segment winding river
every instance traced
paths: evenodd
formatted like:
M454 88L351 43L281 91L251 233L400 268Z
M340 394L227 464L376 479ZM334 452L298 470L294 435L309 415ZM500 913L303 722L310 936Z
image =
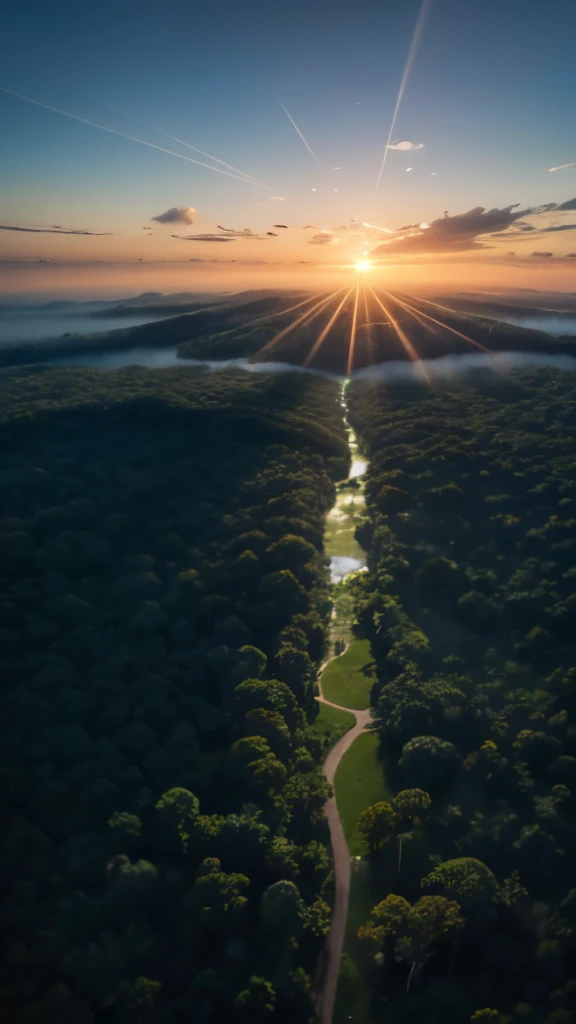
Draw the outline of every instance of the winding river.
M352 573L366 569L366 555L354 537L355 527L364 515L364 477L367 465L359 456L356 436L347 419L346 381L342 384L341 399L352 461L348 479L338 486L336 501L327 518L325 537L325 551L330 559L331 580L335 584L340 583ZM334 864L335 886L335 900L332 918L321 967L321 979L317 997L317 1007L320 1024L332 1024L349 903L351 872L351 861L337 806L335 794L325 804L325 812L329 827ZM370 709L356 710L335 705L324 697L322 689L322 676L327 665L345 649L350 641L352 629L352 611L344 596L336 601L332 617L330 657L321 667L318 685L319 690L318 701L355 715L356 723L332 748L324 764L324 774L333 787L337 768L343 755L370 721Z

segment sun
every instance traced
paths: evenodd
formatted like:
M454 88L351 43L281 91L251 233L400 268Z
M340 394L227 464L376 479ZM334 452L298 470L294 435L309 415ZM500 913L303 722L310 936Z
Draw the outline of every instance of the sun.
M372 261L364 259L355 263L355 268L358 272L362 272L364 273L368 271L372 268Z

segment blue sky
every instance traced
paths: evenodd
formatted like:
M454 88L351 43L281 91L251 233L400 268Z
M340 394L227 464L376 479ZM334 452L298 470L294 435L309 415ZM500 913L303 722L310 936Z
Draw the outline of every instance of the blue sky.
M377 201L372 208L374 187L420 3L416 0L271 2L167 3L104 3L93 5L54 3L11 4L3 17L4 55L0 85L66 111L200 160L205 159L155 133L149 124L165 130L257 177L286 199L281 213L264 202L272 194L0 93L0 126L4 141L0 170L5 185L0 217L2 224L41 227L53 225L113 232L107 239L4 234L0 242L8 255L54 254L49 258L149 259L151 250L160 258L206 257L206 244L184 243L159 227L143 254L142 226L170 207L195 207L194 232L212 232L218 224L262 232L279 218L298 227L310 221L321 230L368 219L392 228L483 207L563 202L576 194L576 167L550 175L548 168L576 160L576 121L574 117L576 10L573 0L432 0L391 141L410 140L424 147L411 153L390 151ZM322 175L281 109L278 98L287 106L327 172ZM305 242L283 235L272 258L293 258ZM243 256L257 244L240 242Z

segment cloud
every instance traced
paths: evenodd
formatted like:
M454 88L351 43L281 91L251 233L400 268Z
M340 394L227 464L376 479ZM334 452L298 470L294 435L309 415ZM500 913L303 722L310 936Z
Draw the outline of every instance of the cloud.
M576 198L567 201L559 205L557 209L562 211L569 210L576 210Z
M576 258L576 252L572 253L568 253L567 255L567 258Z
M213 234L208 233L204 234L199 234L187 236L171 235L172 238L184 240L206 242L231 242L235 241L235 237L221 234Z
M571 224L556 225L550 226L541 230L541 233L547 233L564 231L576 229L576 224L570 223Z
M551 252L540 252L536 251L531 253L531 257L547 258L551 258L554 254Z
M550 168L548 172L552 173L576 166L576 162L571 162L559 166Z
M277 196L270 196L267 201L270 202L279 201L284 202L286 201L285 197Z
M476 207L462 214L453 216L446 215L432 222L427 229L422 230L419 225L407 226L394 234L388 242L382 243L373 251L373 255L383 255L419 253L448 253L490 248L486 243L478 240L482 236L505 230L530 211L513 212L518 204L514 204L502 209L495 208L490 210L482 207Z
M320 245L333 244L337 243L339 240L332 231L322 231L309 239L308 244Z
M410 172L414 169L412 167L408 167L407 169L406 167L406 173Z
M389 150L406 151L415 150L419 150L425 147L423 143L417 144L410 141L405 140L397 143L389 144L387 148Z
M255 238L263 237L254 233L252 229L246 228L240 230L238 229L227 228L218 224L217 226L220 231L230 237Z
M163 224L177 224L192 225L197 211L191 207L184 207L178 208L174 207L169 209L165 213L152 217L151 220Z
M268 231L267 233L266 231L267 236L276 237L278 237L277 233L275 232Z
M101 232L79 229L73 229L63 228L59 226L54 226L50 228L33 228L18 226L14 226L0 225L0 230L30 233L42 233L72 235L93 236L111 236L112 232Z
M288 227L287 225L283 224L274 224L272 225L274 228L283 229L287 229Z

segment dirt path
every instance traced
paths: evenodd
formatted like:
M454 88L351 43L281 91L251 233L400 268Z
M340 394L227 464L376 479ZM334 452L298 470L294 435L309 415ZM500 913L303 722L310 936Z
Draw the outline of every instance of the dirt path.
M320 1024L332 1024L338 979L348 911L351 873L351 860L338 811L335 795L326 802L325 813L329 827L334 863L335 885L335 900L333 914L320 972L321 976L317 998L317 1007ZM329 782L333 786L337 768L343 755L359 735L367 726L370 720L370 709L360 710L344 708L325 699L322 690L321 681L323 672L329 662L322 666L318 684L320 693L317 698L319 702L354 715L357 722L332 748L324 764L324 772Z

